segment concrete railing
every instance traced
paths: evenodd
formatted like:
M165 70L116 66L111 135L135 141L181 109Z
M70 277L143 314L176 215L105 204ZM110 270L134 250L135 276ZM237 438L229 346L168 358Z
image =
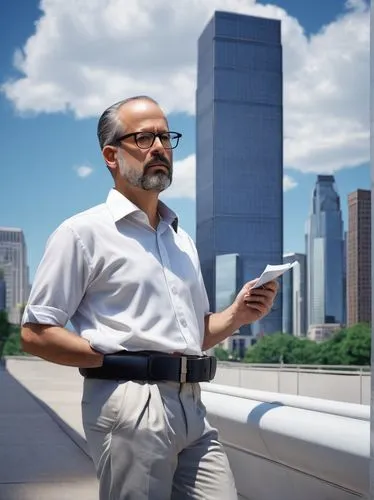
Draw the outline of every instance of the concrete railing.
M214 384L202 384L202 396L211 424L218 428L221 440L225 445L235 477L239 494L244 498L252 500L298 500L302 498L308 500L342 500L365 498L369 490L370 433L370 410L369 406L287 395L242 389Z
M328 366L306 365L281 365L263 364L263 365L229 362L219 362L217 372L214 383L251 389L290 394L345 402L349 403L370 404L370 367L356 366Z

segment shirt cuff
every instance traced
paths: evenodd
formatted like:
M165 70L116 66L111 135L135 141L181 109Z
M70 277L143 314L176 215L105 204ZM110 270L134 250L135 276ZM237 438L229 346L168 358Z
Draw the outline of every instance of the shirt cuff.
M28 305L25 309L22 319L22 326L26 323L47 324L58 326L65 326L69 318L67 313L59 309L53 307L47 306Z

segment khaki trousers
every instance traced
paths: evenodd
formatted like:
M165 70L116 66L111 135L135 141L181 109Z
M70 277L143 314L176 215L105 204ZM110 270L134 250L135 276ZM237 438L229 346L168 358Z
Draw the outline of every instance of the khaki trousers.
M236 500L237 496L232 473L225 453L218 439L217 431L208 425L204 406L201 401L199 384L164 382L150 383L146 382L85 379L82 403L83 424L89 449L95 465L100 485L100 500L181 500L185 499L208 500Z

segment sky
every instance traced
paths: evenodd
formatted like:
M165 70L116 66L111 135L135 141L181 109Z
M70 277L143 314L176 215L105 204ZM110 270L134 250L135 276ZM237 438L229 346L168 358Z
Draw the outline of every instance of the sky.
M304 230L310 208L312 191L318 174L334 174L341 201L344 223L347 230L347 195L357 189L370 189L369 156L369 6L366 0L275 0L271 3L252 0L183 0L176 2L160 0L14 0L0 4L0 29L3 36L0 46L0 173L0 226L21 227L25 232L32 281L48 237L63 220L78 212L104 201L113 182L102 160L96 137L97 119L106 107L122 98L145 93L158 100L168 116L170 128L183 133L183 138L174 156L174 182L161 198L179 215L180 223L194 239L195 235L195 104L197 39L216 9L279 19L282 23L284 94L284 252L304 252Z

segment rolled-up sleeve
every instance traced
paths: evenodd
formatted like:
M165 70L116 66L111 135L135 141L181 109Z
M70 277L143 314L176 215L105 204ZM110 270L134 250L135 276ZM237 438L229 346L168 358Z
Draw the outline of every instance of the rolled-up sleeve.
M48 239L44 254L37 270L28 301L22 319L22 324L29 323L47 324L59 326L65 326L77 309L86 291L89 282L91 269L88 252L76 231L64 222Z

